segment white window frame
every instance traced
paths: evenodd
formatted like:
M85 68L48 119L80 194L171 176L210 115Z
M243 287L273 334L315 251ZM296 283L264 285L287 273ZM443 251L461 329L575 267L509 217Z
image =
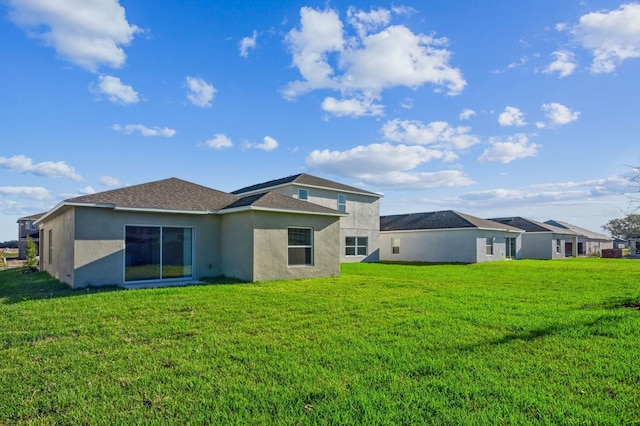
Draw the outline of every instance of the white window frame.
M309 193L308 189L304 189L300 188L298 190L298 199L304 201L308 201L308 197Z
M347 195L345 194L338 194L337 199L337 210L341 212L345 212L346 214L347 208Z
M314 266L314 231L312 227L295 226L291 226L287 228L287 266L291 268L308 267ZM289 255L289 249L310 249L310 263L292 264ZM310 244L289 244L289 230L305 230L309 231Z
M556 254L561 254L561 248L562 240L559 238L557 238L555 243L556 249Z
M364 257L368 255L368 237L364 236L346 236L345 239L345 256L350 257ZM349 239L354 239L354 244L348 244ZM350 249L353 249L353 254L349 254L347 251ZM364 254L360 254L359 251L364 247Z
M489 256L493 256L494 254L494 239L491 235L491 237L486 237L485 240L485 245L486 255Z
M395 237L391 239L391 254L400 254L400 239L399 237Z

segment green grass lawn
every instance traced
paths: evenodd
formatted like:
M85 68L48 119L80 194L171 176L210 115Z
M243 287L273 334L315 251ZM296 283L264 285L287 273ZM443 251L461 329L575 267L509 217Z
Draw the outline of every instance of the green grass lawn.
M23 274L16 270L0 271L0 424L437 424L640 424L640 311L633 305L640 301L640 261L617 259L569 259L554 261L510 261L471 265L430 265L346 264L339 278L245 284L223 284L141 290L96 289L72 291L43 273Z

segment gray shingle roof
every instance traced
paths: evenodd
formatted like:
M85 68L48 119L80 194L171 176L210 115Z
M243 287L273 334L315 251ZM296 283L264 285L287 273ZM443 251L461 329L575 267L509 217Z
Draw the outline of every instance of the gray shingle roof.
M237 200L237 196L186 181L176 178L167 179L91 194L64 200L68 203L95 204L105 204L120 207L169 210L204 211L218 210Z
M441 211L382 216L380 218L380 231L430 230L443 229L478 228L488 229L505 230L517 232L522 230L506 225L498 224L495 222L451 210Z
M231 209L251 206L260 208L293 211L312 213L327 214L337 215L341 213L336 210L332 209L312 203L300 200L273 192L266 192L243 197L222 209L222 212Z
M89 206L96 205L102 205L123 208L196 212L215 212L247 207L253 207L277 210L321 214L342 215L338 211L315 204L299 200L272 192L263 193L242 197L213 189L176 178L161 180L87 195L71 198L64 201L63 205L70 205L85 204Z
M502 218L493 218L489 220L519 228L527 232L549 232L570 235L576 235L573 231L556 227L552 225L521 217L506 217Z
M45 215L46 213L47 212L43 212L41 213L34 214L27 216L26 216L19 218L17 222L28 220L36 220Z
M566 229L568 229L588 239L596 240L600 240L613 241L613 238L606 235L594 232L568 223L563 221L555 220L548 220L543 223Z
M257 184L236 190L231 192L233 194L239 195L268 189L292 183L309 186L322 187L341 191L358 193L380 197L380 194L372 192L326 179L303 173L294 175Z

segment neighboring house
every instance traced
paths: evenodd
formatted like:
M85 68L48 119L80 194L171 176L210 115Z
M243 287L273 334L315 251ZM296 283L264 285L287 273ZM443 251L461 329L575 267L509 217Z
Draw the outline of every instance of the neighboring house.
M565 249L567 253L573 253L573 256L590 256L592 255L599 256L602 249L610 249L614 248L614 239L603 234L601 234L558 220L550 220L543 222L563 229L571 230L577 234L577 248L575 251L572 242L565 242Z
M616 249L622 249L627 248L628 243L627 241L622 239L616 238L613 242L613 248Z
M339 239L341 211L270 192L241 197L171 177L162 180L64 200L36 221L39 227L42 252L40 258L40 268L73 287L109 285L135 286L140 285L168 285L197 280L202 277L223 275L249 281L303 278L340 275Z
M507 217L503 218L495 218L490 220L506 225L509 225L526 231L522 235L522 242L521 259L556 259L572 256L572 253L566 253L566 243L570 242L572 246L577 246L577 234L570 230L561 228L548 224L520 217Z
M380 217L380 258L384 261L406 261L471 263L520 258L522 230L517 228L454 211L442 211L384 216Z
M232 194L245 196L271 191L299 200L320 205L346 213L340 220L340 244L341 262L375 262L379 260L379 200L382 195L303 173L261 183L236 190Z
M27 237L31 237L36 246L36 253L39 254L39 235L38 228L34 222L46 213L41 213L19 218L17 221L18 225L18 259L22 260L26 259L26 245Z

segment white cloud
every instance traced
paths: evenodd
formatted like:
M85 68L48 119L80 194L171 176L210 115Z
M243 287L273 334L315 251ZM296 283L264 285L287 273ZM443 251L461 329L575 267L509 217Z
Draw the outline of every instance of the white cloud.
M476 115L476 113L475 111L471 109L466 108L462 110L462 111L459 115L459 119L462 120L467 120Z
M501 126L523 126L527 124L524 119L524 115L518 108L507 106L503 112L498 116L498 121Z
M613 176L608 178L590 180L579 182L564 182L545 184L534 184L522 188L512 189L499 188L468 193L461 196L462 200L471 202L475 205L485 204L493 206L503 204L512 205L517 202L523 205L534 204L581 203L604 197L622 195L630 191L631 182L623 176Z
M369 33L388 24L391 18L391 12L388 10L380 8L376 10L371 10L370 12L366 12L359 10L352 6L350 6L347 11L347 21L354 27L360 38L364 38Z
M206 146L214 149L218 149L229 148L233 146L233 142L226 135L222 134L217 134L211 139L204 142Z
M59 56L90 71L95 72L101 64L114 68L120 68L125 62L126 56L122 48L131 42L135 34L141 31L138 27L127 22L124 9L117 0L57 0L53 1L33 0L8 0L11 7L9 14L10 19L30 36L41 39L48 45L54 48Z
M445 170L434 172L393 172L361 176L360 179L370 185L391 189L402 190L419 190L468 186L476 183L460 170Z
M42 187L13 186L0 186L0 194L5 195L17 196L31 199L39 201L43 201L48 200L52 198L48 190Z
M292 99L312 90L323 89L339 90L344 94L356 94L360 97L377 97L383 89L397 86L418 87L426 83L447 87L450 95L460 94L466 84L460 70L449 65L451 54L445 47L448 40L414 33L403 25L388 26L378 32L374 32L389 23L390 15L386 10L380 9L364 12L352 8L348 9L348 22L355 27L356 35L349 37L336 11L331 9L322 11L304 6L300 12L300 29L293 29L287 34L286 42L293 57L293 64L302 76L302 80L290 82L283 93L286 98Z
M383 114L384 107L382 105L373 103L373 99L348 99L338 100L332 97L326 97L321 105L323 110L339 117L349 116L353 117L372 116L378 116Z
M422 146L396 145L388 143L360 146L344 151L316 150L310 153L306 160L306 164L311 168L335 175L351 178L356 178L367 184L383 187L401 189L421 189L467 185L473 182L461 172L456 170L449 170L434 172L412 172L416 167L435 159L443 159L447 154L440 151L426 148Z
M105 186L114 187L121 186L122 182L118 179L114 177L108 176L104 175L106 176L102 176L98 179L99 183Z
M552 53L555 59L548 67L543 70L544 73L551 74L557 72L560 78L565 77L570 75L574 72L577 65L574 53L566 50L560 50Z
M455 127L444 121L438 121L427 124L417 121L394 119L384 124L381 130L385 138L390 141L408 143L419 145L431 145L436 148L453 149L464 149L480 142L478 137L469 133L470 127L459 126Z
M564 125L569 123L578 119L580 112L573 111L567 107L561 104L557 103L551 103L547 104L542 104L541 110L547 113L545 115L550 119L553 124L560 125Z
M0 157L0 166L15 172L24 173L32 173L36 175L55 178L68 178L77 181L83 180L81 176L77 174L74 168L67 165L64 161L52 162L49 161L33 164L32 159L22 155L19 155L8 158L4 157Z
M90 186L86 186L86 187L80 189L79 192L84 195L92 194L96 193L96 192L94 188Z
M210 107L216 91L217 91L212 84L207 83L204 79L188 76L186 78L188 90L187 97L194 105L201 107Z
M256 48L257 36L257 31L254 30L252 36L253 37L243 37L239 44L240 56L246 58L248 57L249 50Z
M521 159L536 155L539 145L530 142L525 134L517 134L505 141L501 141L496 139L492 139L490 148L486 149L478 159L481 162L495 162L508 163L517 159Z
M143 136L148 137L158 136L167 137L172 137L176 134L176 130L165 127L164 128L156 127L155 126L150 128L144 125L140 124L128 124L123 126L118 124L115 124L112 126L113 130L119 131L125 134L131 134L137 131Z
M304 80L290 83L285 91L285 97L293 98L310 90L321 88L338 88L337 82L332 79L334 71L327 61L328 53L341 51L344 43L343 36L343 26L336 12L332 10L319 11L306 6L300 9L301 23L301 30L293 29L286 35L286 41L293 56L293 63L298 69Z
M109 100L114 103L119 103L123 105L134 104L139 102L138 93L133 88L133 87L122 83L119 78L107 75L100 75L99 80L98 87L92 86L91 91L97 94L105 94Z
M277 141L273 138L269 136L265 136L263 139L263 143L253 146L254 148L266 151L271 151L276 149L279 145Z
M579 43L585 48L591 51L594 58L590 70L595 73L604 73L613 72L623 61L633 58L640 58L640 3L627 3L612 11L593 12L582 16L577 25L572 28L571 32Z

